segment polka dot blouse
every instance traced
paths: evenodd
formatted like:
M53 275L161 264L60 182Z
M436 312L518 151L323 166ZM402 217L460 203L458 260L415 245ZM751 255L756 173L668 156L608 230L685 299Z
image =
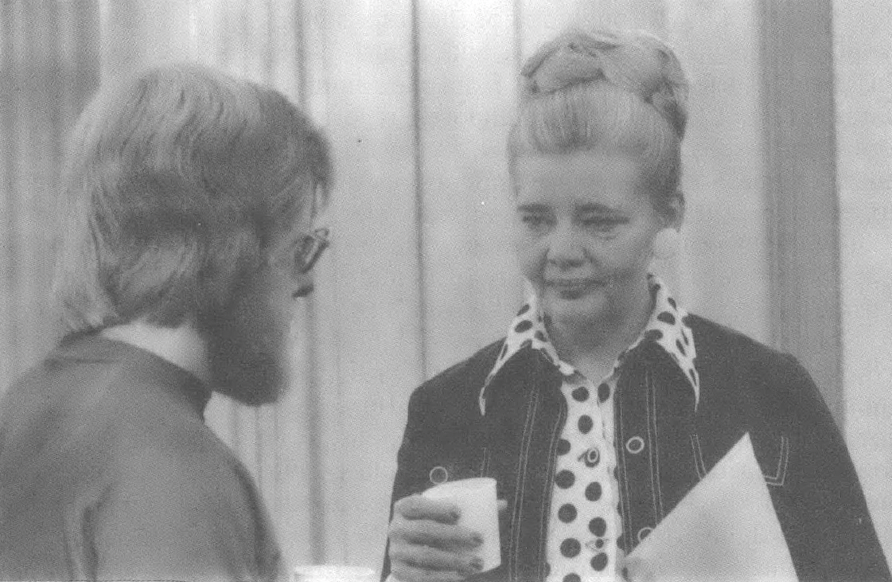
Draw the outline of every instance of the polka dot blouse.
M547 538L547 582L593 582L619 579L624 554L618 545L622 532L616 469L617 464L614 439L614 395L622 368L622 354L616 361L611 372L605 378L587 378L570 364L561 360L548 337L536 296L531 296L512 323L501 354L489 376L486 385L515 353L528 346L543 352L559 371L562 378L561 391L567 402L567 417L557 447L557 460L552 493L551 514ZM678 365L699 399L699 380L695 366L696 352L691 330L684 322L686 312L670 297L665 285L652 275L648 280L655 307L650 319L638 339L623 353L630 351L643 341L654 341L666 351ZM481 409L485 414L485 386L481 394Z

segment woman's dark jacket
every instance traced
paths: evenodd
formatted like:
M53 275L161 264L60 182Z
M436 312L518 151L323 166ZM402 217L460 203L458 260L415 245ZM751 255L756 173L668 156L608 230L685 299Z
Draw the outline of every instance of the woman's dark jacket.
M800 580L890 580L890 576L847 448L816 386L794 357L770 349L738 333L696 316L687 316L696 341L701 396L695 412L694 392L664 350L646 340L624 358L617 392L616 429L618 480L633 485L621 491L622 547L628 553L654 528L745 433L749 433ZM435 482L478 476L496 477L500 497L508 501L507 519L501 524L502 565L478 579L529 582L544 580L545 546L558 439L567 413L559 372L537 351L525 347L507 362L487 387L485 416L479 404L480 391L500 351L501 340L425 383L412 394L393 492L393 501L428 488ZM633 454L623 445L635 435L644 439L645 448Z

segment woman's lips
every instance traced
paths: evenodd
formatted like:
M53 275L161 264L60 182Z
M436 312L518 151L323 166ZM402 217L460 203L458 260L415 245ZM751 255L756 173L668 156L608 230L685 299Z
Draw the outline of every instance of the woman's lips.
M567 296L573 296L580 295L594 288L603 286L604 282L597 279L585 278L587 279L554 279L546 280L546 287L550 288L562 295Z

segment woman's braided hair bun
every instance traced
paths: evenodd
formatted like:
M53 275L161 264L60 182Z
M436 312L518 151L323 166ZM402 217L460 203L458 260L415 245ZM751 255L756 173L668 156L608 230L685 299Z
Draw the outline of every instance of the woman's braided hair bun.
M687 118L687 100L688 86L680 63L671 48L654 36L643 32L619 32L570 30L542 46L526 63L521 72L525 80L524 92L527 99L582 83L603 81L638 95L644 101L652 105L671 126L680 140L684 135Z

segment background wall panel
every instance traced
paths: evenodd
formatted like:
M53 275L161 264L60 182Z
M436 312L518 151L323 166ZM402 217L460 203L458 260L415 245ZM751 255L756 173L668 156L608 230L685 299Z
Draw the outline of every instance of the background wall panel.
M740 330L763 342L771 342L772 327L769 319L768 222L764 178L765 166L762 144L763 126L759 53L759 24L755 4L748 2L704 3L703 2L666 2L665 34L683 60L690 83L689 123L683 148L683 170L682 187L687 199L687 214L682 231L683 251L676 259L677 287L689 308Z
M97 7L90 3L64 3L43 0L35 2L0 2L0 393L10 381L36 362L56 342L58 329L52 313L49 294L52 274L52 244L54 232L56 194L59 184L62 144L74 119L97 84L99 76L98 47L94 33L98 23Z
M865 489L865 494L888 559L892 557L892 438L888 427L892 401L892 367L889 363L892 352L892 310L888 307L892 292L892 120L892 4L883 0L873 0L856 3L835 0L833 4L834 74L834 92L836 123L841 273L842 357L846 436Z
M51 82L57 75L57 46L55 40L56 7L46 3L19 6L19 13L12 15L8 44L12 67L12 90L9 115L4 130L4 139L14 152L7 169L7 181L12 191L29 192L31 197L9 197L5 217L8 249L7 282L9 293L5 296L12 319L12 334L17 340L8 344L14 362L30 359L28 354L42 351L51 345L54 330L52 323L41 316L48 304L44 292L51 279L51 260L47 251L51 248L53 232L44 225L51 224L54 208L51 193L58 180L57 116L59 95L59 87ZM48 91L40 90L47 85L54 88ZM31 21L37 26L27 26Z
M413 79L413 6L409 1L378 4L356 0L328 0L325 4L325 43L333 58L327 62L327 130L333 144L338 177L331 209L337 288L318 288L318 299L337 310L337 316L327 324L337 327L337 376L323 386L323 413L328 427L322 453L333 461L325 480L326 542L332 559L377 565L381 557L384 529L388 515L387 492L391 484L400 432L409 389L421 380L422 331L420 327L420 260L418 256L418 226L415 117L416 98Z
M296 373L290 392L304 398L307 406L293 408L295 414L303 415L303 430L299 431L283 419L283 424L293 430L295 443L302 437L306 442L306 455L290 455L291 448L283 448L283 455L306 481L306 495L311 505L301 507L298 498L303 482L293 483L285 463L281 468L283 495L292 495L292 504L279 522L284 524L290 515L307 515L309 523L286 524L297 535L283 536L285 545L294 548L292 555L297 556L302 551L306 557L302 560L292 560L292 564L325 562L333 552L328 547L326 540L334 537L324 525L326 495L326 487L337 479L335 470L342 466L338 455L330 456L321 444L334 442L339 433L339 423L329 419L337 413L325 413L324 404L328 403L331 410L337 411L337 392L326 388L337 386L339 379L338 364L339 344L337 326L330 323L337 320L338 300L320 301L320 295L338 287L334 257L337 250L336 242L329 251L330 257L319 262L316 267L316 285L320 292L310 297L304 306L304 315L295 331L306 347L305 374ZM326 42L327 20L324 0L297 2L295 9L299 16L295 21L299 61L296 71L300 102L318 123L327 126L328 80L328 47ZM309 549L301 544L301 537L308 537L311 542ZM343 553L343 548L339 543L334 549ZM329 223L324 217L320 223Z
M13 103L15 98L15 71L11 38L13 19L10 13L11 8L0 4L0 76L0 145L0 187L3 191L0 200L0 228L4 234L0 251L0 270L3 295L0 299L0 334L3 350L8 356L0 358L0 376L4 381L3 391L7 382L20 374L20 370L16 369L9 345L14 341L17 336L13 312L7 298L12 292L14 281L11 270L14 258L12 241L8 238L8 222L11 215L12 201L16 193L11 172L14 165L15 151L8 136L14 131L14 122L16 115Z
M511 196L505 153L506 130L515 98L515 14L511 0L482 0L463 10L436 0L420 1L418 17L419 132L421 228L424 282L426 376L435 374L503 335L513 312L519 307L522 291L510 236Z
M836 184L832 8L831 0L777 2L765 0L760 5L761 74L763 82L763 101L766 199L768 206L770 279L772 288L770 308L773 344L797 356L814 378L837 421L844 422L841 383L839 219Z

